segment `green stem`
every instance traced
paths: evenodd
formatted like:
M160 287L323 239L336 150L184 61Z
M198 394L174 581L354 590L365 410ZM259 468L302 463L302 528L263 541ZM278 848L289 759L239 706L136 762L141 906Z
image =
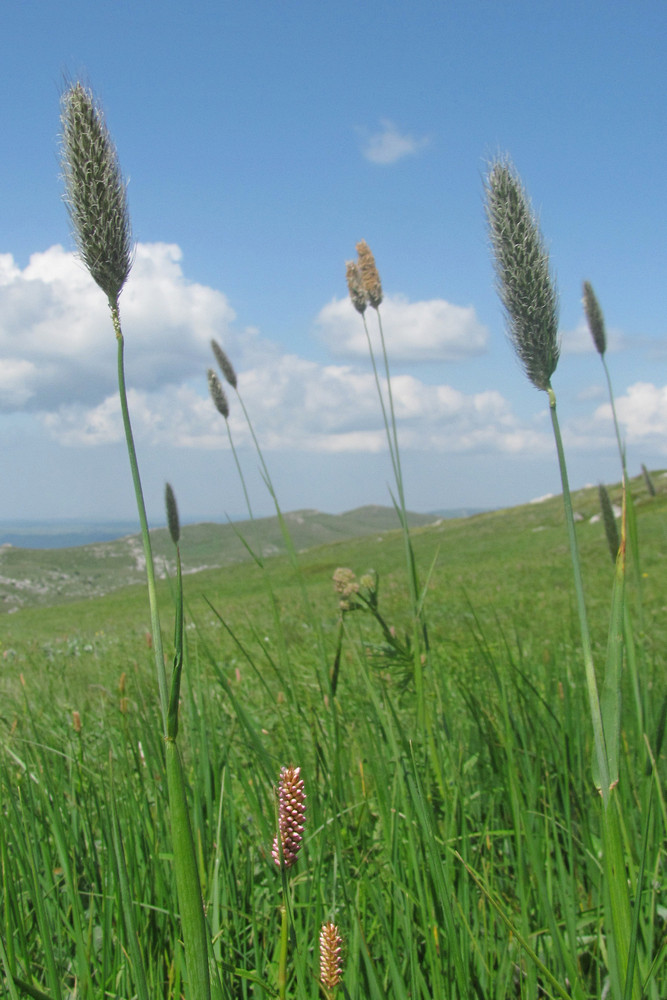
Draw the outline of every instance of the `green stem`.
M237 387L236 392L240 404L256 450L260 463L263 476L270 489L271 480L268 468L264 459L251 419ZM275 499L272 491L272 497Z
M627 482L627 475L625 449L622 443L618 421L615 406L613 390L610 374L604 356L600 355L607 382L610 401L617 442L624 478Z
M152 637L164 731L165 735L167 730L168 696L161 630L157 602L155 574L150 537L141 482L128 407L124 368L124 340L121 327L118 299L109 301L112 319L117 341L118 382L121 409L127 448L140 524L142 541L146 567L147 583L150 611Z
M629 964L631 932L631 919L624 852L618 824L616 781L612 786L610 766L603 719L594 668L584 597L583 583L564 453L556 410L556 397L549 384L548 395L561 475L566 521L570 545L589 700L595 745L594 776L602 794L602 831L606 921L612 949L610 953L610 969L615 996L622 996L626 977L629 973L632 977L629 989L634 1000L639 1000L640 993L638 977ZM612 747L618 732L608 732ZM617 566L617 573L622 571L622 553ZM608 713L608 724L613 730L612 714Z
M278 986L279 1000L285 1000L286 996L287 976L287 952L289 924L287 911L287 907L284 903L281 907L281 919L280 948L278 972Z
M417 707L418 725L420 729L424 728L426 715L424 697L422 651L428 651L428 635L421 602L415 557L409 530L400 455L390 370L380 311L376 308L380 342L387 388L388 408L385 403L376 363L375 354L364 313L362 317L377 390L381 407L398 496L398 501L391 495L400 521L403 538L413 618L413 667Z
M627 535L632 556L631 565L633 571L637 594L637 610L640 629L643 630L642 580L636 518L633 499L627 469L625 448L622 442L615 404L613 389L610 375L605 358L601 354L601 360L606 378L610 403L621 464L626 505L627 529Z
M238 474L240 479L249 516L251 521L254 520L253 513L243 473L233 440L228 420L225 420L231 449L235 462Z
M393 448L395 460L395 475L401 509L404 513L406 512L404 490L396 423L391 379L384 335L380 312L376 309L386 378L391 428L391 432L393 440ZM389 434L389 427L387 431Z
M174 867L188 978L190 1000L210 1000L210 980L209 976L207 935L199 877L186 794L186 787L179 750L174 739L168 737L165 742L166 768L169 798Z
M365 312L362 317L374 378L382 412L395 481L399 484L401 476L400 467L398 463L398 459L390 431L390 422L388 417L376 362L375 353L369 332ZM387 378L389 381L388 368L387 363L385 365L387 372ZM380 323L380 315L378 311L378 323ZM399 486L399 499L401 495L401 490ZM380 331L382 334L382 328L380 324Z
M597 771L602 794L606 804L610 789L608 766L601 711L593 660L591 642L584 596L584 589L566 463L556 408L556 396L550 384L547 389L552 423L557 450L563 493L564 511L570 547L585 669L586 682L594 736Z
M165 757L175 875L186 959L190 1000L210 1000L207 934L197 865L186 795L186 786L179 752L175 742L178 714L178 695L182 662L182 611L177 620L177 630L180 634L177 650L171 699L168 694L161 630L157 602L155 572L143 493L128 408L124 369L124 342L117 299L109 302L118 348L118 374L119 394L125 434L140 524L145 561L153 643L164 732L166 739ZM179 572L179 600L182 601L182 586Z

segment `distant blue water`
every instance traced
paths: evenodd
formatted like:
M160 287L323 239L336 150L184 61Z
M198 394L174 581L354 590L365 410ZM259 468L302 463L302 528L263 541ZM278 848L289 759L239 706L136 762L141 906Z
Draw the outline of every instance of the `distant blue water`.
M57 521L43 522L26 520L0 522L0 545L7 544L22 548L39 549L64 548L114 540L139 531L138 522L89 522Z
M138 534L140 530L138 521L106 521L102 522L67 520L38 521L25 519L26 520L0 520L0 545L7 544L17 547L31 549L53 549L73 547L114 540L133 534ZM433 518L450 518L465 517L482 511L478 508L461 508L429 512ZM226 520L243 521L246 515L229 517L222 521L219 517L201 516L182 519L182 525L209 522L226 523ZM151 529L165 527L164 523L150 523Z

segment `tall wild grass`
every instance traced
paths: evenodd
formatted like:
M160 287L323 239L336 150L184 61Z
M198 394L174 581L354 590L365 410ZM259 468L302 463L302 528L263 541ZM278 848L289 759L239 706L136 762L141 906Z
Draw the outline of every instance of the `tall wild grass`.
M403 595L387 594L384 577L367 566L339 566L326 601L313 587L293 546L256 438L259 460L289 547L290 587L261 553L253 553L260 594L244 618L213 602L190 607L180 571L180 531L174 490L166 488L167 519L179 569L171 583L172 603L159 603L125 388L120 294L132 267L132 245L124 182L100 108L87 90L76 83L63 98L63 159L68 203L80 256L107 298L118 347L119 391L145 552L151 663L128 664L110 641L98 646L104 696L65 715L71 672L24 684L0 709L0 989L10 998L331 998L551 998L661 1000L667 995L665 860L665 653L644 629L641 587L625 566L639 551L639 518L623 517L609 582L607 651L592 636L552 379L559 359L556 290L541 234L520 179L506 160L491 164L486 189L490 237L510 338L530 379L548 398L563 486L565 533L571 547L573 619L544 617L540 645L523 646L519 617L509 632L469 592L465 640L448 619L448 595L431 561L418 568L417 545L409 530L389 364L379 310L383 296L377 266L365 242L347 268L348 290L365 326L386 434L405 561ZM497 582L498 601L532 601L506 575ZM208 377L214 404L226 420L230 402L213 370ZM237 390L236 373L218 344L214 352L224 380ZM622 454L626 511L632 490ZM377 313L375 328L366 325L368 306Z

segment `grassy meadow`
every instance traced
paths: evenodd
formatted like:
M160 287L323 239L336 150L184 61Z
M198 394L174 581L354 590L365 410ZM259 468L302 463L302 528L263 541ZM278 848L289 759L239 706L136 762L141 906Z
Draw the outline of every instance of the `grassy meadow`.
M589 768L592 751L560 496L538 503L412 529L417 562L431 571L425 604L429 626L428 726L419 728L409 658L386 642L379 624L367 610L341 611L331 578L339 566L378 574L378 608L403 645L410 626L400 530L305 550L295 563L285 555L186 577L187 662L182 703L182 737L205 907L222 997L276 996L281 885L270 851L275 823L274 787L282 764L300 764L307 792L306 836L290 887L293 909L290 996L317 997L317 938L321 922L332 918L344 936L344 986L350 997L602 997L606 982L596 797ZM99 598L21 610L2 619L1 793L5 820L0 835L4 887L2 942L17 977L50 996L136 996L116 862L116 828L125 853L129 896L151 996L177 996L182 991L183 961L176 915L162 745L154 687L146 590L135 585ZM626 840L635 885L645 836L649 839L639 900L642 950L657 965L648 997L664 996L665 862L664 749L652 776L644 733L654 753L665 697L667 480L654 473L659 495L650 498L641 478L633 480L641 554L641 589L629 587L629 603L641 624L635 634L640 704L626 673L623 688L623 796L628 798ZM598 508L597 488L574 494L595 653L604 659L613 568L602 523L589 523ZM158 589L167 649L173 617L174 581L163 580ZM329 685L340 644L339 679L334 699Z
M236 529L247 558L222 564L196 531L181 533L173 490L165 488L168 534L149 534L127 398L119 297L132 266L133 250L125 184L103 116L91 92L77 82L62 97L62 164L67 203L80 257L107 299L117 345L119 402L142 535L114 557L121 568L103 584L103 556L71 553L31 590L11 583L31 581L24 554L6 550L0 652L0 996L40 1000L293 998L297 1000L539 1000L665 1000L667 993L666 617L667 481L660 471L630 480L619 433L619 485L571 494L551 379L559 360L557 300L544 243L521 183L507 160L494 163L485 182L490 239L510 340L529 380L547 396L564 494L540 503L417 527L408 513L381 312L382 286L372 253L363 240L346 268L350 299L364 325L387 439L396 525L304 548L303 516L283 515L231 363L218 343L211 344L219 371L207 372L212 403L227 422L230 392L247 419L276 515L270 525L253 521ZM604 321L591 287L584 287L586 317L606 374ZM142 585L124 577L132 562L146 573ZM609 517L593 521L603 501Z

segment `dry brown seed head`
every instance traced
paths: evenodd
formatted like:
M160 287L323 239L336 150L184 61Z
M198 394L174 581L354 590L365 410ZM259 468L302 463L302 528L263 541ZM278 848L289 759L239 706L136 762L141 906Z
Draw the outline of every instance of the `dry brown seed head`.
M334 572L332 579L335 591L342 596L347 597L354 593L359 593L359 584L356 580L356 575L350 568L342 567L338 567Z
M375 261L374 257L367 243L363 240L356 244L358 256L358 265L361 275L362 282L369 304L377 309L383 300L383 293L380 278Z
M367 307L367 296L363 284L360 269L355 261L346 261L346 279L350 298L354 307L360 314L364 313Z
M335 590L340 596L339 602L341 610L345 611L350 610L351 606L350 598L355 594L359 593L360 585L357 581L355 573L350 568L340 567L335 570L332 578Z

